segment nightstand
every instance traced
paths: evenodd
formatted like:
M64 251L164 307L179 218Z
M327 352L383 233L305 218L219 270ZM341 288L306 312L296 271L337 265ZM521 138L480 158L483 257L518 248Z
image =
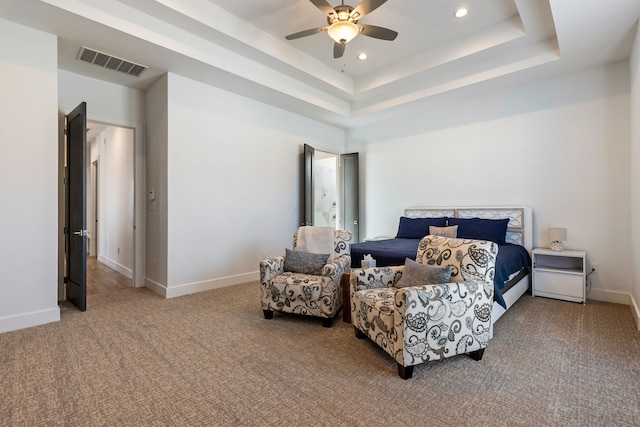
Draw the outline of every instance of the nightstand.
M554 251L542 248L535 248L532 253L533 276L532 283L532 295L582 303L586 303L586 271L587 267L586 252L572 250Z

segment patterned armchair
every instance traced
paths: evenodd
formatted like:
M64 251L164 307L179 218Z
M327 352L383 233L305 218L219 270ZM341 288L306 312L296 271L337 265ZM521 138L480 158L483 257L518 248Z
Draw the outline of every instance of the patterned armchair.
M261 305L265 319L272 319L274 311L299 314L323 318L323 327L331 327L333 320L343 305L343 296L341 282L342 275L349 270L351 262L350 249L351 233L344 230L333 230L334 234L332 255L326 264L322 267L320 275L290 272L285 270L285 256L280 256L260 261L261 297ZM299 228L294 235L293 250L299 249Z
M480 360L490 338L491 316L493 301L495 265L498 249L497 243L483 241L458 239L429 235L420 240L416 259L417 263L441 266L451 266L451 283L394 288L402 276L405 266L359 269L352 269L350 275L350 288L352 320L357 338L368 337L390 354L398 363L398 374L406 380L413 375L413 366L425 362L467 353L475 360Z

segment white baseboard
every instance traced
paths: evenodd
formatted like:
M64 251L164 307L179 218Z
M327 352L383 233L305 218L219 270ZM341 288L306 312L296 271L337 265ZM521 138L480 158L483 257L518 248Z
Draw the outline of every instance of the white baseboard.
M592 289L587 292L587 301L588 299L619 304L630 305L631 301L630 294L621 292L596 289Z
M60 308L57 306L54 308L33 312L23 313L17 315L0 318L0 333L32 327L59 321L60 319Z
M130 279L133 279L133 270L114 261L103 256L98 256L98 261L101 262L109 267Z
M640 309L638 305L638 301L635 301L632 294L630 297L631 301L630 308L632 312L633 317L636 324L637 330L640 331Z
M249 282L259 280L259 272L248 273L203 281L170 286L163 285L145 277L145 286L159 295L168 298L172 298L209 290Z
M148 278L144 278L144 286L160 296L164 298L167 298L167 288L166 286L152 280Z

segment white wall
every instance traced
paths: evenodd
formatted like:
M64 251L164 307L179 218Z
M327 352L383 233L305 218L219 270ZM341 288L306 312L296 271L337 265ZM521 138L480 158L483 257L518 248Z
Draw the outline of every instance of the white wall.
M87 114L90 120L110 124L114 124L126 126L145 122L145 93L141 91L59 69L58 73L59 95L59 109L66 114L70 112L82 101L87 102Z
M58 173L57 62L57 42L56 37L0 19L0 118L0 233L2 243L0 249L0 332L23 328L59 320L60 312L57 303L57 264L58 192L57 181Z
M640 30L636 35L630 61L631 77L631 190L631 231L630 235L631 239L632 299L632 309L638 330L640 330Z
M256 280L258 276L258 262L263 250L268 256L283 255L285 247L289 247L299 220L300 163L303 144L307 143L319 150L344 153L344 131L246 98L169 73L167 80L167 188L157 193L158 202L167 204L167 231L149 229L148 233L167 233L167 274L165 288L155 286L155 290L169 297L216 287ZM158 107L156 122L162 122L163 111ZM150 117L149 132L156 126ZM155 141L149 140L149 150ZM159 131L160 146L163 137Z
M529 205L533 210L535 246L547 246L546 230L550 227L568 227L567 248L587 250L589 261L598 263L598 273L591 276L591 290L586 297L628 304L632 281L630 227L630 156L629 65L626 61L605 67L592 69L501 91L417 110L412 116L351 131L348 135L348 151L360 151L361 191L361 225L364 236L395 235L402 208L420 205L438 206ZM394 130L404 136L383 136Z
M168 90L168 77L164 74L147 92L146 99L147 103L146 112L147 133L146 150L146 193L153 191L156 199L151 200L147 197L145 201L146 229L146 267L145 286L162 295L166 295L167 281L167 194L167 158L168 136L168 108L167 104Z
M134 146L133 129L109 126L96 138L100 155L99 172L99 201L98 260L129 278L133 276L133 257L134 253L133 242L134 192L134 173L133 162Z

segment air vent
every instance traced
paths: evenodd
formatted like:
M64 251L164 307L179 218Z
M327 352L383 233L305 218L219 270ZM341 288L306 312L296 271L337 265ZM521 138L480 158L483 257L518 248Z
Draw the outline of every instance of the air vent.
M137 64L127 60L88 48L83 46L79 51L76 59L94 64L109 69L138 77L149 67L143 65Z

